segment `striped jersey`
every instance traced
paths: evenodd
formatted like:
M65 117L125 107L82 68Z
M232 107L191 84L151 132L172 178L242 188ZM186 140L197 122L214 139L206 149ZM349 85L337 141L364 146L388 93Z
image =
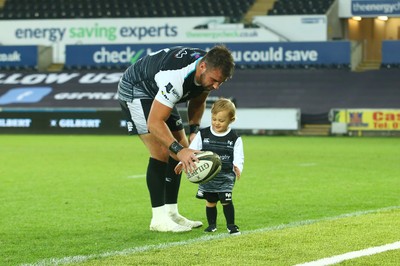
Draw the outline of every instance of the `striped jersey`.
M218 175L208 182L204 184L199 184L199 190L206 192L232 192L236 178L232 165L236 165L242 173L244 162L244 156L242 139L235 131L230 128L224 133L217 133L213 131L211 127L207 127L200 130L195 137L190 145L190 148L198 150L209 151L215 152L220 156L222 163L222 168Z
M156 99L163 104L171 108L178 103L185 102L199 95L204 91L203 87L195 83L195 74L196 66L206 52L200 49L180 46L163 49L145 56L140 59L126 70L122 76L118 86L118 96L121 101L131 102L135 99Z

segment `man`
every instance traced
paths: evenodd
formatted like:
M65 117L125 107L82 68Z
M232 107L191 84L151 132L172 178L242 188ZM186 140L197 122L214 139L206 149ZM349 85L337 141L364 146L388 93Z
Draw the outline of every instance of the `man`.
M122 110L126 114L128 131L131 134L138 134L150 154L146 177L152 208L152 217L149 230L165 232L184 232L202 226L202 222L189 220L179 214L177 204L181 176L174 173L175 166L181 161L185 172L194 170L196 158L195 154L199 152L188 148L188 141L182 124L182 120L175 105L184 102L188 102L188 116L190 128L190 140L197 133L204 110L207 97L212 90L216 90L228 79L232 76L234 68L233 58L229 50L223 46L216 46L207 52L199 49L179 46L160 50L143 57L127 69L121 78L118 88L118 95Z

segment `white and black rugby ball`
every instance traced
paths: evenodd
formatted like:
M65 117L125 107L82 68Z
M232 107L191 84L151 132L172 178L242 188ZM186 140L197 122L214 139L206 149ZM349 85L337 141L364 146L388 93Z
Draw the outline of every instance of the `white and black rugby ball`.
M220 172L222 165L219 155L213 152L209 151L205 151L200 153L196 154L197 159L198 158L199 162L195 162L196 166L195 170L191 173L187 173L187 177L190 182L198 184L202 184L208 182L213 178Z

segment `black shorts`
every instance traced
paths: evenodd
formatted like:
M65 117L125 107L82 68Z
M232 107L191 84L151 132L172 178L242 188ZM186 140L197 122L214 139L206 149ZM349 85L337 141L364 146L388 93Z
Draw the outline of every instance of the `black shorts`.
M196 198L200 199L204 199L212 203L216 203L219 201L222 203L227 203L232 202L232 192L206 192L199 190L198 191L196 195Z
M131 102L119 101L120 105L125 117L127 124L127 130L130 135L143 134L149 133L147 125L147 122L153 99L135 99ZM182 119L176 107L173 107L171 114L166 123L168 127L171 131L178 131L183 129Z

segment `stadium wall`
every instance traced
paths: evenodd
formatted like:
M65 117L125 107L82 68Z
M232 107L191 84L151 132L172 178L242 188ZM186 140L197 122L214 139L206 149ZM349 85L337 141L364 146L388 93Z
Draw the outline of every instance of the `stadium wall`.
M328 41L327 30L328 30L327 17L323 15L303 15L299 16L265 16L259 17L254 21L262 26L247 28L242 23L224 24L225 17L172 17L167 20L163 18L123 18L75 19L70 20L66 24L64 19L38 20L0 20L2 31L0 42L4 45L41 45L53 48L53 57L54 63L66 63L65 50L67 45L89 45L93 44L102 45L127 44L159 44L165 46L169 44L187 44L192 43L196 44L209 43L248 43L294 41L303 42ZM279 30L275 29L279 24Z
M293 122L289 126L304 124L330 124L329 113L331 109L389 109L400 109L400 91L398 87L398 69L390 69L358 73L342 69L292 69L288 70L278 69L237 69L232 80L223 85L221 89L211 93L215 97L222 96L234 99L240 112L250 109L255 112L254 128L266 127L277 118L269 116L273 110L292 111L288 119ZM125 134L123 120L116 97L116 88L121 72L94 71L88 72L36 73L0 73L0 133L55 133L59 132L70 133L110 133ZM29 130L34 118L38 126L35 130ZM98 121L99 117L103 117L105 121ZM297 129L286 125L289 130ZM282 115L282 121L288 118ZM299 110L297 116L295 110Z

